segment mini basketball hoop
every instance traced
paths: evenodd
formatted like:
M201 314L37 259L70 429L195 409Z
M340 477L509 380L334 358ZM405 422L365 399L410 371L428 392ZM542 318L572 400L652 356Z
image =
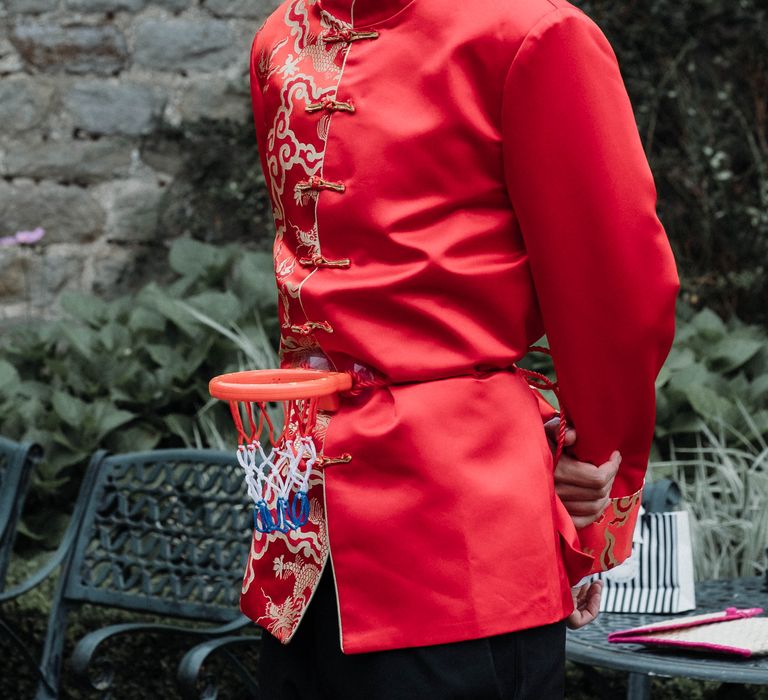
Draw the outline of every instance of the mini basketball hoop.
M299 528L307 522L310 509L308 495L309 481L313 468L322 466L324 459L314 439L318 409L335 410L338 406L338 392L350 390L353 378L346 373L307 369L279 369L275 370L252 370L219 375L209 382L209 392L214 397L228 402L238 435L239 441L236 458L243 469L248 493L254 503L254 528L261 533L281 532L285 533ZM283 425L278 429L266 410L271 403L282 404Z

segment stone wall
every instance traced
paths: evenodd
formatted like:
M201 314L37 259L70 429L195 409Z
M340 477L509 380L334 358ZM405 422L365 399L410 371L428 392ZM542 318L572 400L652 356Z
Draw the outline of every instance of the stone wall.
M106 295L127 288L164 249L168 239L186 232L161 219L162 206L185 164L196 155L178 134L184 124L201 123L214 132L217 124L249 125L248 54L252 35L278 0L0 0L0 240L0 323L55 313L57 295L70 288ZM40 228L46 232L39 244L29 245L9 239L17 232ZM257 157L252 130L244 141L244 158L256 165Z

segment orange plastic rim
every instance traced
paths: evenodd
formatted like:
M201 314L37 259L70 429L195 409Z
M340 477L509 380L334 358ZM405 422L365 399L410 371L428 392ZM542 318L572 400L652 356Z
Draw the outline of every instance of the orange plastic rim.
M231 401L267 402L328 396L352 388L352 376L346 373L307 369L272 369L270 370L252 370L230 373L214 377L209 383L209 393L215 398Z

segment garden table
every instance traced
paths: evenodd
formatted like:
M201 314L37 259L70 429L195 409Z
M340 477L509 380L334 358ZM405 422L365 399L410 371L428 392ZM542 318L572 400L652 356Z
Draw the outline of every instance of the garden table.
M661 621L674 617L720 611L728 607L763 607L768 613L768 587L764 577L743 578L701 581L696 583L696 609L679 615L669 615L629 613L601 613L595 621L578 630L568 630L566 644L567 660L588 665L625 671L629 673L627 700L649 700L651 676L681 677L730 683L768 685L768 656L747 658L705 653L682 653L678 650L646 647L638 644L616 644L607 642L607 635L613 631Z

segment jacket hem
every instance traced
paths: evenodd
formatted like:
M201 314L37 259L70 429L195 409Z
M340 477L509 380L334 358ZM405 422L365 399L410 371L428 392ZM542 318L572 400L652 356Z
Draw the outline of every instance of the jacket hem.
M502 621L497 617L471 621L462 621L432 626L429 631L418 634L411 634L400 627L379 628L372 632L351 634L345 631L344 636L343 654L354 654L424 646L428 646L474 640L546 625L561 621L570 615L572 610L559 610L555 615L533 623L529 621L522 625L517 621ZM405 644L402 639L409 639Z

